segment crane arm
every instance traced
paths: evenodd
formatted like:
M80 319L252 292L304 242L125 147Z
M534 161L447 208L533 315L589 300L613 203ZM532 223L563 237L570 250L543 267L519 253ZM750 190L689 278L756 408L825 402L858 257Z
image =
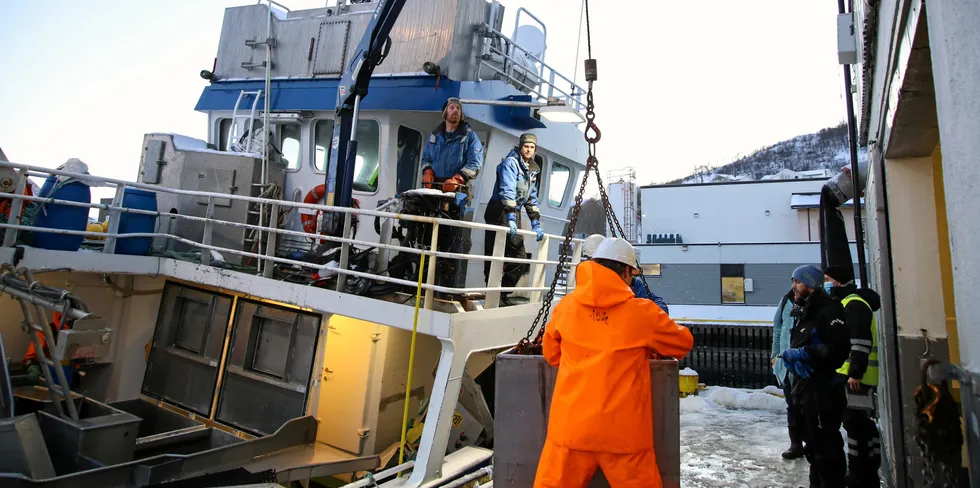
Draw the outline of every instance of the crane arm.
M380 65L390 50L391 46L389 35L407 0L379 0L378 5L340 81L337 92L336 115L327 171L324 184L326 189L325 204L350 207L352 203L352 188L354 177L354 166L357 149L356 130L361 100L368 95L369 83L374 70ZM336 234L340 227L340 222L335 219L324 219L327 233Z

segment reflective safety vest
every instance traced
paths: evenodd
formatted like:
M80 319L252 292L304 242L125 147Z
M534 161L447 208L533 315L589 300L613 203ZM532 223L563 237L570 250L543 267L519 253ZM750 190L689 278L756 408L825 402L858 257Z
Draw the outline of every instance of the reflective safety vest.
M866 371L861 380L863 384L874 386L878 386L878 357L877 338L876 319L872 314L871 329L871 340L851 338L850 342L852 351L859 351L868 353L868 363ZM840 302L845 309L850 302L855 300L865 304L870 310L871 308L867 302L857 294L853 294L846 297ZM849 358L836 372L844 375L848 375L850 364Z

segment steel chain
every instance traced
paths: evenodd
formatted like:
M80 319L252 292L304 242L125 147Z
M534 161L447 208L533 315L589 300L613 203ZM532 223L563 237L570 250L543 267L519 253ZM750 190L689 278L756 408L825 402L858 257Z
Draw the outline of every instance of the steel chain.
M588 155L586 169L572 208L572 212L564 241L559 251L558 264L549 289L542 301L542 305L525 336L517 345L516 353L524 353L529 346L533 347L540 346L558 281L568 261L568 252L571 247L571 240L574 233L590 173L595 172L603 208L610 232L614 238L617 232L625 238L621 225L610 203L598 168L597 143L601 138L601 132L595 122L593 83L598 79L596 59L592 58L590 21L588 0L585 0L585 8L589 59L585 60L585 74L588 85L586 97L586 126L584 137L588 144ZM650 291L645 278L641 272L641 279L649 296ZM541 326L533 341L531 337L540 324Z
M590 158L577 195L574 202L570 219L563 243L560 249L557 268L548 291L542 300L542 306L525 336L518 344L516 349L517 353L523 353L531 342L531 338L539 324L547 320L556 287L561 273L568 261L568 252L577 222L585 189L587 185L588 177L594 159ZM533 344L538 344L544 329L543 323L540 332Z
M914 439L924 458L921 469L924 486L928 488L954 488L959 486L959 468L962 462L960 451L963 440L960 428L960 419L953 399L945 382L938 386L928 383L926 376L929 366L939 362L931 358L922 365L922 382L913 395L918 410L916 414L917 432Z

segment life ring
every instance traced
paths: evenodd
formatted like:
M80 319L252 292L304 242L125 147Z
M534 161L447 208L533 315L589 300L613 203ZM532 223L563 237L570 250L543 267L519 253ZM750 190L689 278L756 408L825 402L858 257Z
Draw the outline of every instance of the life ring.
M303 225L304 232L311 234L317 234L317 217L321 213L319 210L311 214L300 214L301 221ZM316 204L325 197L325 184L320 184L308 192L304 198L303 202L307 204Z
M304 231L309 234L318 234L317 223L318 217L323 213L320 209L313 213L301 213L300 216ZM303 203L310 204L318 204L325 196L325 184L320 184L309 191L304 198ZM352 199L352 208L360 208L359 203L357 199ZM356 214L353 219L354 235L356 235L357 217ZM326 242L323 240L319 240L320 243Z

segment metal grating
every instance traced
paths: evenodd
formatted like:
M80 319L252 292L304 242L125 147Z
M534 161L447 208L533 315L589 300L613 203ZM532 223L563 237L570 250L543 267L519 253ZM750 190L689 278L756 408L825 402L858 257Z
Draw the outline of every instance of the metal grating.
M770 385L777 385L776 379L771 370L770 359L773 334L771 326L745 326L697 325L683 324L690 329L694 337L694 348L680 363L681 368L689 367L699 374L699 382L711 386L758 389Z

